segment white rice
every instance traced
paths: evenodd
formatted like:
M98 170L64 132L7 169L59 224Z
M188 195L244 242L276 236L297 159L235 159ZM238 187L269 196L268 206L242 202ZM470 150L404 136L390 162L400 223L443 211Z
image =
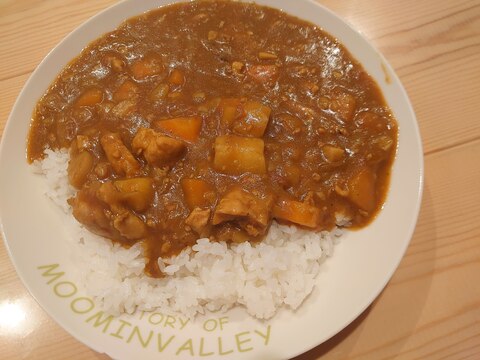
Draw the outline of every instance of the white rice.
M237 305L244 306L249 314L260 319L269 319L282 305L295 311L312 291L321 264L333 251L333 244L342 232L339 228L329 232L316 233L294 227L273 223L264 241L254 245L247 243L228 245L224 242L212 242L207 239L199 239L193 247L170 259L159 259L159 267L168 275L161 279L153 279L143 273L145 262L141 243L126 249L88 231L73 218L67 199L74 195L74 189L69 185L67 176L68 154L66 150L56 151L46 150L46 156L43 161L35 163L36 172L44 175L48 186L46 195L65 212L65 219L72 231L72 257L78 270L77 279L88 294L106 311L113 313L131 313L137 309L149 311L156 309L170 313L179 312L189 317L208 311L226 310Z

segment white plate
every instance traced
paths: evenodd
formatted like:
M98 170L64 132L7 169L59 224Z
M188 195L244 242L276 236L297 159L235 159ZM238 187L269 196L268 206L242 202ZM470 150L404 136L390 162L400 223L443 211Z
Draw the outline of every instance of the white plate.
M393 170L388 198L383 210L373 224L361 231L349 233L335 249L335 255L324 263L317 280L317 289L296 313L282 311L269 322L261 322L250 318L238 308L223 315L211 315L199 318L193 323L182 324L182 318L168 317L161 313L124 316L103 322L93 303L80 292L71 280L75 270L69 262L65 238L66 234L58 211L42 193L40 180L32 174L26 162L25 142L34 105L60 70L90 42L104 33L113 30L125 19L145 11L175 1L163 0L127 0L112 7L92 18L70 34L45 58L32 75L18 97L7 124L0 150L0 216L3 226L3 236L13 262L23 282L38 302L58 323L76 338L96 350L118 359L140 358L145 359L188 359L206 356L233 359L280 359L293 357L312 348L339 332L353 320L376 298L396 269L410 241L419 211L423 182L423 162L421 141L415 116L405 91L396 75L383 57L357 32L330 11L310 0L257 0L257 3L280 8L291 14L315 23L340 40L378 83L399 124L399 147ZM55 269L48 265L59 264Z

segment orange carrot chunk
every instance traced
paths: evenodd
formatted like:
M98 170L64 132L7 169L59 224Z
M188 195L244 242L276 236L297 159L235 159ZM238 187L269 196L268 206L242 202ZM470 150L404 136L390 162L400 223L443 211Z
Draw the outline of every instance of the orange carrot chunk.
M182 117L163 120L159 120L154 122L154 126L165 131L182 139L191 142L197 141L201 130L202 124L202 118L198 116L191 117Z
M273 210L273 217L279 220L283 220L288 221L293 223L311 228L315 228L318 226L320 218L320 211L317 207L304 203L293 200L287 199L281 199L274 205Z
M154 53L150 53L143 57L142 59L138 60L131 65L131 70L133 75L136 79L141 80L151 76L160 74L162 72L163 68L161 59L159 55Z
M92 106L96 104L101 102L103 99L103 91L97 88L91 88L89 89L88 89L79 96L76 101L76 105L79 106Z
M181 184L184 195L185 201L188 207L192 210L197 207L201 208L206 207L210 205L214 202L215 198L215 192L213 186L207 182L203 180L199 179L194 179L186 178L181 180Z
M183 85L185 81L184 73L180 70L178 69L174 69L170 74L168 80L170 84L175 85Z

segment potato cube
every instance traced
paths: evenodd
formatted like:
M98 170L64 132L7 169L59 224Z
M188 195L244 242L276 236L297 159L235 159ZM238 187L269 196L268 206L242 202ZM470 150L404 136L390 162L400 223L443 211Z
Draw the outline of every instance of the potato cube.
M266 169L264 153L264 143L263 139L234 136L232 135L218 136L215 141L215 148L214 167L216 170L226 174L235 175L239 175L247 172L259 174L266 174Z
M271 112L270 108L257 101L247 101L243 107L244 116L240 119L235 122L233 126L233 130L237 133L241 135L247 135L255 137L262 137L268 124Z
M145 211L151 203L154 195L153 180L147 177L142 177L140 178L124 179L115 181L114 184L115 188L120 192L121 201L126 204L132 209L136 211Z
M348 183L349 192L348 197L353 203L362 209L366 211L371 211L375 209L376 203L376 198L375 185L376 179L375 175L370 168L364 168L354 175L350 179Z

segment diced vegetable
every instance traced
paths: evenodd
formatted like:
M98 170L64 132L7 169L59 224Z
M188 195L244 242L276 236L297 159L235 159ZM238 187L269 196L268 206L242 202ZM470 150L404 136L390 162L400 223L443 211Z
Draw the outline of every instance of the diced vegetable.
M376 197L375 186L376 178L374 173L369 168L364 168L351 177L348 183L349 192L348 197L354 204L366 211L370 211L374 210L376 203Z
M151 100L157 101L165 99L169 92L169 87L167 84L161 83L155 87L151 92L149 96Z
M185 81L185 77L183 71L182 71L178 69L174 69L170 74L168 80L170 84L175 85L183 85Z
M221 112L221 121L225 126L230 127L234 125L235 120L244 116L243 108L241 105L241 99L237 98L226 98L221 100L218 106Z
M87 151L83 151L71 157L68 166L68 177L70 184L78 189L80 189L87 180L88 175L92 169L94 164L94 160L92 155Z
M388 129L389 123L386 119L372 112L365 111L358 114L355 118L355 125L360 128L369 129L367 130L378 132L385 131Z
M192 210L197 207L202 208L211 205L215 200L215 191L212 185L205 181L200 179L192 179L186 178L181 180L181 184L185 200L190 210Z
M109 53L111 54L107 54L102 60L102 63L110 67L113 71L118 72L124 71L125 63L119 56L120 55Z
M264 154L264 144L263 139L242 137L230 135L216 137L215 146L214 168L218 171L228 174L235 175L239 175L248 172L259 174L263 174L266 172L266 168Z
M117 117L122 118L127 116L136 111L137 105L135 101L129 100L125 100L120 102L111 109L110 112Z
M389 151L392 146L394 142L392 138L385 135L377 138L372 141L374 143L381 149L386 152L387 151Z
M145 211L151 203L153 199L154 192L153 183L153 179L146 177L136 178L118 180L114 182L114 186L120 193L121 201L126 204L132 209L136 211Z
M345 121L351 121L355 113L356 107L356 100L354 96L349 94L345 92L336 92L333 97L330 103L330 109L338 114L341 119Z
M131 212L127 211L113 217L113 227L118 230L121 235L130 240L134 240L139 239L147 235L148 230L145 223L141 219Z
M191 227L198 235L202 236L207 228L210 217L211 209L206 209L194 208L191 212L189 216L185 220L185 224Z
M138 173L141 167L140 165L128 149L123 143L122 139L118 133L109 133L102 136L100 140L103 149L107 157L113 168L116 173L121 175L125 175L129 177L133 176Z
M203 113L206 113L217 110L222 100L218 97L216 97L209 100L197 107L198 110Z
M79 96L76 101L76 106L92 106L96 104L101 102L103 99L103 93L100 89L96 88L92 88L88 89Z
M325 145L322 147L322 151L325 158L328 162L333 163L343 160L345 152L344 150L338 147L330 145Z
M320 211L317 207L304 203L293 200L287 199L281 199L274 205L273 210L273 217L279 220L289 221L293 223L311 228L315 228L319 225L320 215Z
M239 226L252 236L257 236L263 234L266 230L270 221L270 215L273 204L273 196L264 193L262 197L258 194L254 195L238 187L234 186L225 193L216 206L212 219L212 224L217 225L226 222L232 222Z
M155 127L166 131L187 141L194 142L198 139L201 129L202 125L202 118L197 116L191 117L182 117L164 120L155 121L154 124Z
M262 137L267 126L271 112L270 108L257 101L242 101L242 99L236 98L227 98L221 100L218 108L221 113L221 121L223 125L240 135L247 135L255 137Z
M205 101L206 97L206 96L205 92L199 91L196 92L192 94L192 98L195 103L203 103Z
M139 91L138 87L133 81L129 80L125 80L122 84L113 95L113 99L117 102L130 99L135 96L138 92Z
M151 129L144 128L140 128L132 141L132 149L136 155L142 155L151 166L162 166L170 164L178 160L184 152L186 147L183 141L166 136Z
M163 70L162 60L160 56L154 53L150 53L146 55L146 56L132 64L130 68L135 79L141 80L151 76L160 74Z
M292 164L288 164L284 166L285 174L285 179L287 183L287 186L296 186L300 182L301 172L300 168L296 165Z
M244 117L240 121L236 121L233 126L233 130L237 133L243 135L248 135L256 137L262 137L264 133L268 123L270 117L271 111L270 107L265 106L261 103L256 101L247 101L243 107Z
M259 58L263 60L272 60L277 59L277 55L272 53L266 52L259 52L258 55Z
M233 72L237 73L238 74L242 73L245 66L244 63L236 61L233 61L231 67Z
M207 37L209 41L215 40L217 38L218 32L216 31L210 30Z

